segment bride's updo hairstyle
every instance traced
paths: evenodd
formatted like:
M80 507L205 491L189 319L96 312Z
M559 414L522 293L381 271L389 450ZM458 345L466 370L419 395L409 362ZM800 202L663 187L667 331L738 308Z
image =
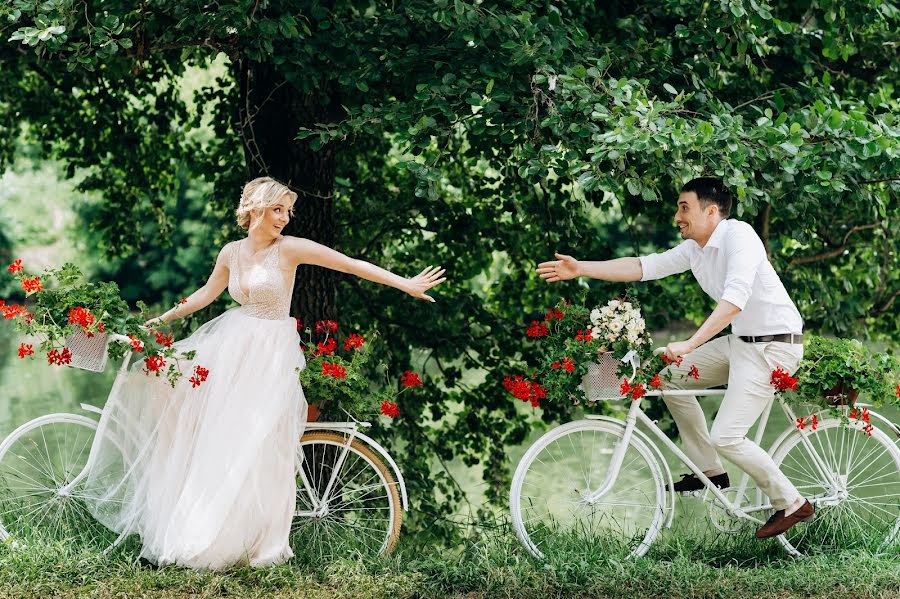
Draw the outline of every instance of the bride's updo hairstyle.
M256 210L260 211L276 204L287 195L289 204L288 210L293 215L293 208L298 196L285 185L270 177L259 177L245 184L241 196L239 205L236 211L237 225L246 231L250 228L251 216L251 211Z

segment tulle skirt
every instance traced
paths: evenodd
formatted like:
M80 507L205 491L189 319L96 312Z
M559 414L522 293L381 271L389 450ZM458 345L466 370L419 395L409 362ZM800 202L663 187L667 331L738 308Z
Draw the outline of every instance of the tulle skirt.
M140 535L143 546L141 556L159 564L173 563L192 568L219 570L235 565L261 566L280 563L293 556L288 539L295 503L298 440L305 425L307 406L295 369L306 367L294 319L268 320L250 317L237 307L202 325L193 335L174 344L179 351L197 351L193 360L180 360L183 375L173 389L163 377L146 376L140 359L117 377L102 416L91 451L91 468L85 483L90 511L107 527L119 533ZM196 364L209 370L208 379L194 389L189 379Z

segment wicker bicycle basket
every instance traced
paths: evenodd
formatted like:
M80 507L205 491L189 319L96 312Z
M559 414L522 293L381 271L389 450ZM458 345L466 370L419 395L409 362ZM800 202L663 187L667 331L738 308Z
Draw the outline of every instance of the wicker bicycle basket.
M601 400L622 399L621 384L618 373L621 361L613 356L609 351L601 354L598 361L588 365L588 371L581 382L588 402L592 402Z
M104 371L106 364L109 339L107 334L95 334L91 337L80 330L66 338L66 344L72 355L70 366L76 368L97 372Z

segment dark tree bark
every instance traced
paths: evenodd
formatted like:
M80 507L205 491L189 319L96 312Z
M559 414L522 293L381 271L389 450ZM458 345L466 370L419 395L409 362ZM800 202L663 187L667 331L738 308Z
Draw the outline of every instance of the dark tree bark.
M333 198L335 167L335 149L332 143L314 153L307 141L295 139L300 127L312 127L315 123L332 122L339 118L340 105L333 90L326 84L311 94L302 93L284 79L275 66L243 59L236 63L240 94L237 118L246 160L248 180L260 176L270 176L288 185L298 196L293 218L285 230L285 234L304 237L334 248L336 239ZM292 313L306 325L321 319L337 319L336 293L337 272L313 266L301 266L297 271L291 306Z

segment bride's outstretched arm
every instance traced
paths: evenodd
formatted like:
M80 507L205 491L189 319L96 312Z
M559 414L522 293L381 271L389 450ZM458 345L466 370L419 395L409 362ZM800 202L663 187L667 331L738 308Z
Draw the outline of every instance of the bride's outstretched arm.
M352 258L328 247L304 238L286 237L283 243L283 252L295 265L304 264L311 264L354 275L364 279L396 288L414 297L432 302L436 301L424 292L446 280L443 276L446 270L439 267L428 267L414 277L406 278L365 261Z
M182 318L209 305L227 288L229 275L227 257L229 249L226 245L219 253L213 271L205 284L174 307L160 316L150 320L145 324L150 325L161 322L166 323L178 318Z

